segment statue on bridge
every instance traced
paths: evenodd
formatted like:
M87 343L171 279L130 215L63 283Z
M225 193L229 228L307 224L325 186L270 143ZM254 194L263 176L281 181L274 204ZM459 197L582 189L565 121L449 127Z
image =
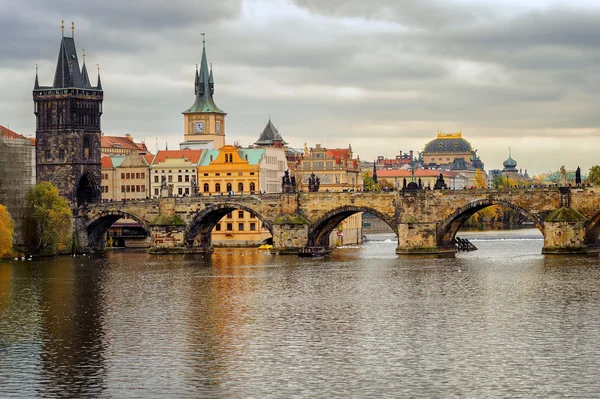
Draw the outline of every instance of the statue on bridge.
M197 179L196 175L192 175L191 180L191 196L198 196L199 192L198 191Z
M566 170L563 164L560 168L561 180L561 186L566 186L567 184L567 175Z
M167 184L167 180L165 175L162 175L161 177L160 196L162 198L169 197L169 189Z
M581 184L581 171L579 166L578 166L575 173L575 182L577 186L580 186Z
M434 190L447 189L447 185L444 180L443 174L441 172L438 177L434 186Z
M309 177L309 192L318 192L319 190L320 185L320 181L319 177L316 177L313 171Z
M289 172L289 170L286 170L283 177L282 178L282 193L286 194L295 193L296 191L295 178L293 175L290 179Z

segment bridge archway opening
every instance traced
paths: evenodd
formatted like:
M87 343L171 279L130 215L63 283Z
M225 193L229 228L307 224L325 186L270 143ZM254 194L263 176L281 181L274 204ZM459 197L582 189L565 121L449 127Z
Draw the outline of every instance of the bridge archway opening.
M484 200L475 201L455 210L455 212L445 219L438 225L437 232L437 240L439 246L454 246L453 241L457 234L461 229L467 220L480 211L496 205L502 208L511 210L518 214L521 221L532 223L532 226L538 229L542 236L544 235L544 229L541 221L525 209L508 201Z
M362 240L363 232L362 234L361 217L354 220L348 218L359 213L367 213L383 221L391 230L396 237L397 242L398 232L397 227L393 219L372 208L364 207L345 206L329 211L318 220L309 226L308 237L308 242L309 246L314 246L331 247L341 245L343 242L342 237L346 234L342 223L347 219L349 228L347 233L361 235L355 238ZM342 226L341 230L339 226Z
M132 247L141 248L150 246L150 229L147 223L132 214L120 211L106 211L98 215L87 225L88 245L92 248L102 248L107 246L122 247Z
M90 203L99 202L100 198L100 194L99 185L95 177L89 172L85 172L80 178L76 187L76 198L78 207L86 203Z
M185 231L184 238L185 246L189 248L199 247L206 248L213 246L244 247L251 247L258 246L264 243L272 243L272 226L264 217L251 208L239 204L231 203L229 204L214 204L197 213Z
M600 212L597 214L587 222L586 237L586 242L588 246L595 247L600 247Z

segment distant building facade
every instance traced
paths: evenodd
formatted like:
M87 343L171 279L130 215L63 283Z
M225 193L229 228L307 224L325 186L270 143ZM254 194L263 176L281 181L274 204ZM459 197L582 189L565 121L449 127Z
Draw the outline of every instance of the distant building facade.
M197 170L200 158L205 150L161 150L153 157L150 163L150 197L157 198L167 196L190 196L194 190L193 182L198 182Z
M124 136L109 136L103 135L101 138L101 151L102 155L126 155L133 151L139 154L145 154L150 153L144 142L135 143L131 135L127 134Z

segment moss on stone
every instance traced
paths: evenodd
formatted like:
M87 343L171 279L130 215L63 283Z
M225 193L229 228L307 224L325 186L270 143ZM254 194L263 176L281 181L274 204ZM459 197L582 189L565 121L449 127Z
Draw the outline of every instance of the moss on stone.
M277 219L274 223L276 225L305 225L310 224L310 222L301 216L299 215L284 215Z
M186 224L181 218L179 215L169 216L167 216L163 214L160 214L151 224L151 225L158 226L185 226Z
M582 221L583 222L587 221L587 218L573 208L562 207L549 214L545 221L546 222L578 222Z

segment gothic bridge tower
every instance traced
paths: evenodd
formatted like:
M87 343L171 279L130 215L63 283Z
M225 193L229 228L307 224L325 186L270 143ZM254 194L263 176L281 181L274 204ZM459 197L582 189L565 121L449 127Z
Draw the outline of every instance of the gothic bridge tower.
M64 37L64 22L53 86L40 86L38 82L37 67L33 93L34 111L36 118L36 172L38 181L49 181L58 187L60 195L66 198L73 207L100 200L101 158L101 121L103 94L99 71L96 87L91 85L83 53L83 64L80 69L73 35L74 27L72 23L72 37Z

